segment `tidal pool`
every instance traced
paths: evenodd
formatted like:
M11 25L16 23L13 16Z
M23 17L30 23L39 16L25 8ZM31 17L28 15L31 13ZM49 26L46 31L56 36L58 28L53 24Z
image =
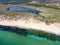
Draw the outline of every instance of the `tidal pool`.
M60 45L60 42L58 41L51 41L44 38L40 38L32 35L25 36L19 35L15 33L6 31L1 31L0 29L0 45Z

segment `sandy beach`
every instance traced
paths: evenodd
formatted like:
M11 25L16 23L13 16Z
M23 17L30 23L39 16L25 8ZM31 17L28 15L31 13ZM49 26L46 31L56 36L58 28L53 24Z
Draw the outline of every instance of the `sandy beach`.
M32 18L28 19L29 20L25 19L21 18L23 19L13 20L4 19L6 20L0 20L0 25L12 26L16 26L21 27L30 28L34 29L41 30L48 32L53 33L57 35L60 35L60 23L55 23L48 25L47 25L43 22L38 21Z

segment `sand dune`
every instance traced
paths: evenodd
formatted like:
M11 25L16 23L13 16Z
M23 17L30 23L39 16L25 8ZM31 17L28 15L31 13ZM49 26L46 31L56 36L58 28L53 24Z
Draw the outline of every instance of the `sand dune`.
M13 26L23 27L27 28L31 28L39 30L48 31L46 32L54 33L58 35L60 35L60 23L56 23L48 25L47 26L44 22L40 22L36 20L35 20L32 18L28 20L21 19L15 20L0 20L0 25Z

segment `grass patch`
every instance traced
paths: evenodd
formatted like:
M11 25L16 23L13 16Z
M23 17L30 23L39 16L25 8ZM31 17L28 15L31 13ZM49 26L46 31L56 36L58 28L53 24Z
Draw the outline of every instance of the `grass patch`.
M21 4L23 5L18 4L16 5L22 6L28 8L30 8L41 11L41 12L38 16L35 14L24 12L11 12L8 10L7 9L11 6L13 5L11 4L9 4L3 7L0 7L0 15L3 15L1 14L6 15L13 16L13 17L17 15L22 16L20 17L25 16L23 17L27 16L31 16L32 18L32 16L39 20L47 23L47 24L55 22L60 22L60 10L53 8L41 6L40 7L36 6L26 5Z

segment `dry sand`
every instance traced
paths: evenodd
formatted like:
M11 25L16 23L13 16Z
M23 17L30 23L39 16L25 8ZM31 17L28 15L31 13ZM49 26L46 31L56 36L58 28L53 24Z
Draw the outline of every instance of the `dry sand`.
M0 25L12 26L16 26L21 27L30 28L40 30L46 31L52 33L59 35L60 35L60 23L56 23L48 25L47 26L44 22L40 22L31 18L32 19L26 20L22 19L16 20L0 20Z

